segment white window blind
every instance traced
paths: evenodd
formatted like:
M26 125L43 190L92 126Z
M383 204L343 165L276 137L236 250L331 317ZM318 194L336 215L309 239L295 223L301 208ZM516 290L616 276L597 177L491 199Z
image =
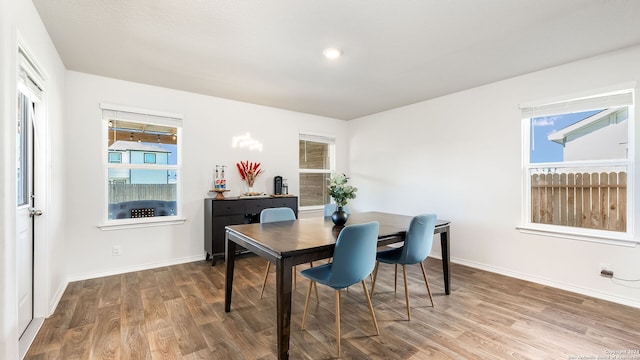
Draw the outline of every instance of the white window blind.
M43 92L42 82L43 82L41 73L37 68L28 58L20 48L18 54L18 77L17 81L19 90L29 95L32 101L41 101Z
M304 141L323 143L331 144L335 144L335 138L327 136L318 135L303 133L305 134L301 133L299 135L299 140Z
M102 103L100 107L102 110L102 118L106 120L123 120L169 126L181 126L183 117L181 114L168 113L142 109Z
M615 93L599 96L582 98L537 105L527 106L521 107L522 118L526 118L563 114L616 107L633 105L633 94L630 90L625 92Z

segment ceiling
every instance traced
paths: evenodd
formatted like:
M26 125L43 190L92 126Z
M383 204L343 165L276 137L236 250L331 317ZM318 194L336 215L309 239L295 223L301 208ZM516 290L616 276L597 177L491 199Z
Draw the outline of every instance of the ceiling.
M70 70L340 119L348 120L452 93L618 49L640 44L640 1L632 0L241 0L32 0L36 7L66 67ZM339 47L344 55L333 62L322 57L323 48Z

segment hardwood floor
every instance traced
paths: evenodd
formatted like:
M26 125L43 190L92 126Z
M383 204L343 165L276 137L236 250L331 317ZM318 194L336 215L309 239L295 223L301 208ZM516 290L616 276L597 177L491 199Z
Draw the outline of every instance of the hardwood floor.
M393 292L393 267L381 263L373 301L381 335L375 336L361 286L355 286L342 293L342 359L573 359L603 359L625 351L619 359L640 359L640 310L459 265L452 263L452 290L449 296L444 295L441 266L438 259L428 259L426 265L435 304L431 308L419 266L408 266L412 320L407 322L402 276L398 275L398 293ZM259 299L264 261L257 257L245 257L236 263L232 312L224 313L224 263L212 267L204 261L70 283L54 314L46 320L25 359L275 359L275 276L270 276L264 299ZM312 295L306 331L299 329L308 282L299 277L293 297L291 359L326 359L335 358L334 293L331 289L319 285L320 303Z

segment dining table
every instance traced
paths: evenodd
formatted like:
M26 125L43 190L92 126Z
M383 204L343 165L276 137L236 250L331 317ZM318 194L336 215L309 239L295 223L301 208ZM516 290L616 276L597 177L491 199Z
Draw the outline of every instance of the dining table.
M225 312L231 312L231 305L236 251L239 245L276 265L276 276L277 359L289 359L291 324L292 278L293 266L332 257L337 238L343 226L335 226L329 217L314 217L280 222L233 225L225 228L226 247L225 252L226 271L225 280ZM403 242L412 216L380 212L351 213L345 226L375 221L379 222L378 247ZM450 221L438 219L433 234L440 234L442 262L444 280L445 294L449 295L450 287L449 265Z

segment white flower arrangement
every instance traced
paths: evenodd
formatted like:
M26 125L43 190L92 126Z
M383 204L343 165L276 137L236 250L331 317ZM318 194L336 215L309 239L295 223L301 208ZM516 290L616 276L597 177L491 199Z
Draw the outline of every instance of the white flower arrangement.
M357 188L350 185L348 183L349 178L344 174L338 174L328 179L329 183L328 187L330 196L334 199L338 207L344 207L347 203L349 199L355 199L356 197Z

